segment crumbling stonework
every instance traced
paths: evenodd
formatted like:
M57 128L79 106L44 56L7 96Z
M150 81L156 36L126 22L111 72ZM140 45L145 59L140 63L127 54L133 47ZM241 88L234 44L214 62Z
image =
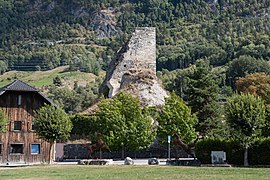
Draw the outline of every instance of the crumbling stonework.
M146 27L142 28L136 28L130 40L121 48L117 54L115 59L111 62L104 81L100 88L100 92L104 92L107 86L109 90L107 97L112 97L121 91L126 91L134 95L138 96L140 101L142 105L149 105L153 106L160 105L164 104L165 100L164 99L167 95L166 91L161 87L156 76L156 35L155 28L151 27Z

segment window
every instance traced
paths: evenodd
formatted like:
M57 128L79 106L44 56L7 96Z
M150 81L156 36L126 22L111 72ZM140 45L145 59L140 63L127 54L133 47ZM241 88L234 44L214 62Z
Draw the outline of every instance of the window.
M22 95L18 95L18 105L19 107L22 103Z
M34 121L32 121L32 125L31 130L34 131L35 129L35 125Z
M2 148L3 144L0 143L0 156L2 153Z
M31 144L31 154L40 154L40 144Z
M10 147L10 153L13 154L23 154L23 144L11 144Z
M21 131L22 129L22 122L20 121L14 121L14 130L17 131Z

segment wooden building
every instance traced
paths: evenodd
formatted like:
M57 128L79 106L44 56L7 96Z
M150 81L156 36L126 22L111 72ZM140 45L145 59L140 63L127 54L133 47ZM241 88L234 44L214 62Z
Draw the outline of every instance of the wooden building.
M0 109L4 110L7 122L6 127L6 132L0 133L0 164L3 163L24 163L26 164L39 163L47 161L49 156L49 143L45 141L38 138L35 132L34 124L33 120L36 112L42 105L47 104L52 104L51 100L43 95L35 88L19 80L17 80L12 83L0 89Z

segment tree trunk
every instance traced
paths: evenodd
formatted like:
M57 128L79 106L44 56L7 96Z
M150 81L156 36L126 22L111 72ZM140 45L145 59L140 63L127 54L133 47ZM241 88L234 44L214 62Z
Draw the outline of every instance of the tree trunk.
M248 159L248 147L245 147L244 156L244 166L249 166Z
M53 150L54 143L55 141L54 140L50 140L50 144L49 155L48 164L52 164Z

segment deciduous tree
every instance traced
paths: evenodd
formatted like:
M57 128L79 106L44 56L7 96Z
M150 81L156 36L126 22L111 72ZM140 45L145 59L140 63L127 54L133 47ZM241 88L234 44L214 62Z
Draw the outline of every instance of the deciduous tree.
M51 105L45 105L38 110L34 122L35 122L36 132L40 138L45 140L49 142L50 144L50 150L49 161L47 162L51 163L53 154L52 149L53 151L53 146L56 140L66 140L69 136L72 129L72 125L71 121L69 117L63 110Z
M236 94L229 98L226 107L226 117L229 125L231 129L231 132L234 138L239 140L241 144L245 150L244 157L244 165L248 167L248 149L254 141L256 137L260 137L262 128L265 126L265 105L260 97L255 97L249 94L245 95L246 94Z
M99 132L103 135L104 139L108 146L112 149L118 150L124 148L127 150L136 150L144 148L150 145L153 141L156 135L155 131L152 128L152 119L144 115L141 108L138 98L132 97L130 94L121 93L111 99L106 99L102 100L99 106L100 110L98 114L99 118Z
M229 82L233 89L235 89L235 83L238 78L245 77L246 75L258 72L262 72L266 74L269 74L270 72L270 67L269 63L263 60L257 60L256 58L249 56L240 56L239 58L232 61L229 65L229 67L227 71L227 81Z
M266 100L270 99L268 98L270 94L269 95L270 83L270 76L265 74L266 73L253 73L255 74L250 74L244 77L243 77L236 81L236 88L238 92L241 92L245 94L251 94L255 96L259 96L263 98L262 99ZM268 102L267 100L267 104L270 104L269 100Z
M174 93L173 93L167 98L164 106L160 112L160 115L158 119L158 136L161 141L166 141L168 135L172 135L176 133L180 135L182 140L186 143L189 143L196 138L197 133L195 131L195 127L194 127L197 122L197 119L195 115L191 113L191 109L187 106L181 98Z

